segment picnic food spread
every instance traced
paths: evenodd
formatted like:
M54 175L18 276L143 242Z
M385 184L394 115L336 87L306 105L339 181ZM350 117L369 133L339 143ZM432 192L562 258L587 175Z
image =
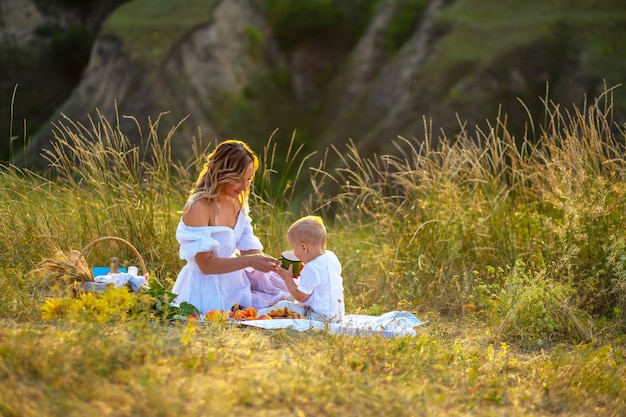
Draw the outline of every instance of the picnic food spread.
M209 310L205 315L204 319L208 321L235 320L239 321L246 320L290 319L306 319L306 317L286 307L282 307L271 310L265 314L257 315L257 310L253 307L244 307L236 304L229 310Z
M287 307L282 307L275 309L268 312L268 315L272 317L273 318L281 318L302 319L306 319L306 316L304 316L294 311L293 311Z

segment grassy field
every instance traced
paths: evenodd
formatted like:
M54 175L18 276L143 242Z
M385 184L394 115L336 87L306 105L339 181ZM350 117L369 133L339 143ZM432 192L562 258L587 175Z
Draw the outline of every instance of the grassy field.
M215 2L211 0L178 0L177 2L136 0L122 5L108 18L103 29L104 34L119 36L124 42L133 57L146 64L158 64L174 43L178 41L181 36L192 28L208 21L211 9Z
M276 143L270 137L264 149L251 203L255 227L269 254L277 254L286 247L286 225L305 212L325 217L330 231L328 245L343 262L347 312L377 315L390 310L407 310L429 323L417 329L417 336L396 338L337 336L324 331L262 330L225 323L165 320L152 293L136 294L123 289L72 296L70 275L55 277L37 271L42 260L59 259L101 237L114 235L133 243L154 281L170 289L181 266L175 235L180 210L207 150L185 165L171 161L171 139L147 132L145 154L132 146L111 121L100 119L86 127L67 120L56 127L57 146L47 154L51 170L39 174L5 165L0 174L0 322L0 416L146 416L217 415L310 416L324 415L479 416L618 416L626 414L624 316L626 284L626 166L623 129L611 120L612 91L582 109L566 109L547 101L543 122L528 121L528 137L515 139L507 133L505 117L493 121L489 130L461 131L452 138L434 136L425 122L424 137L416 140L398 139L398 155L361 156L354 145L341 154L341 167L307 166L310 157L291 147L284 171L274 169ZM125 266L140 263L132 250L114 241L98 244L84 254L88 265L102 265L114 253Z

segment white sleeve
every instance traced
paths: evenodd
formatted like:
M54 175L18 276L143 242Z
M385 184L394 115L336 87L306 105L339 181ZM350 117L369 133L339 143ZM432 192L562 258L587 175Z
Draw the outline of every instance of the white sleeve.
M211 231L211 227L191 227L187 226L181 221L178 226L176 233L176 238L180 245L179 255L180 259L187 260L193 259L197 253L204 252L211 252L216 251L219 247L219 242L212 237Z

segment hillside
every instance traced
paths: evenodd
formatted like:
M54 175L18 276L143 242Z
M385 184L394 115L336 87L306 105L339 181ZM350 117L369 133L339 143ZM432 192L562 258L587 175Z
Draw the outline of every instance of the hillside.
M489 129L484 122L499 113L508 114L509 130L520 135L531 120L543 120L544 97L565 107L597 96L606 88L621 84L626 76L626 59L621 52L626 41L626 14L618 1L605 1L600 4L563 0L537 6L520 0L503 4L496 0L416 0L308 2L306 7L294 0L167 1L163 0L136 0L120 4L99 27L86 69L69 98L50 115L50 122L57 123L64 117L84 123L98 112L113 124L118 117L122 131L138 144L145 137L149 121L159 120L159 129L166 131L176 127L176 158L189 159L193 143L239 136L259 149L277 128L276 141L286 141L292 137L308 151L323 150L333 143L340 147L352 139L365 154L393 152L393 141L397 136L422 138L426 129L453 137L464 127ZM55 135L51 124L44 124L30 142L27 160L41 167L43 161L37 157ZM614 118L620 124L626 120L626 100L619 87L615 93Z

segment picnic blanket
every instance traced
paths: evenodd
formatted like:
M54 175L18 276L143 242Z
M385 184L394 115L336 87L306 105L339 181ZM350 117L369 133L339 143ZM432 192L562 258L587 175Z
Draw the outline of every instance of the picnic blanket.
M353 314L345 315L339 322L329 322L306 319L282 319L240 321L236 322L243 325L269 329L291 328L299 331L318 330L325 330L333 334L338 334L362 336L367 335L377 335L388 338L403 336L412 336L416 335L415 328L426 323L421 321L411 313L406 311L392 311L379 316L361 315Z

